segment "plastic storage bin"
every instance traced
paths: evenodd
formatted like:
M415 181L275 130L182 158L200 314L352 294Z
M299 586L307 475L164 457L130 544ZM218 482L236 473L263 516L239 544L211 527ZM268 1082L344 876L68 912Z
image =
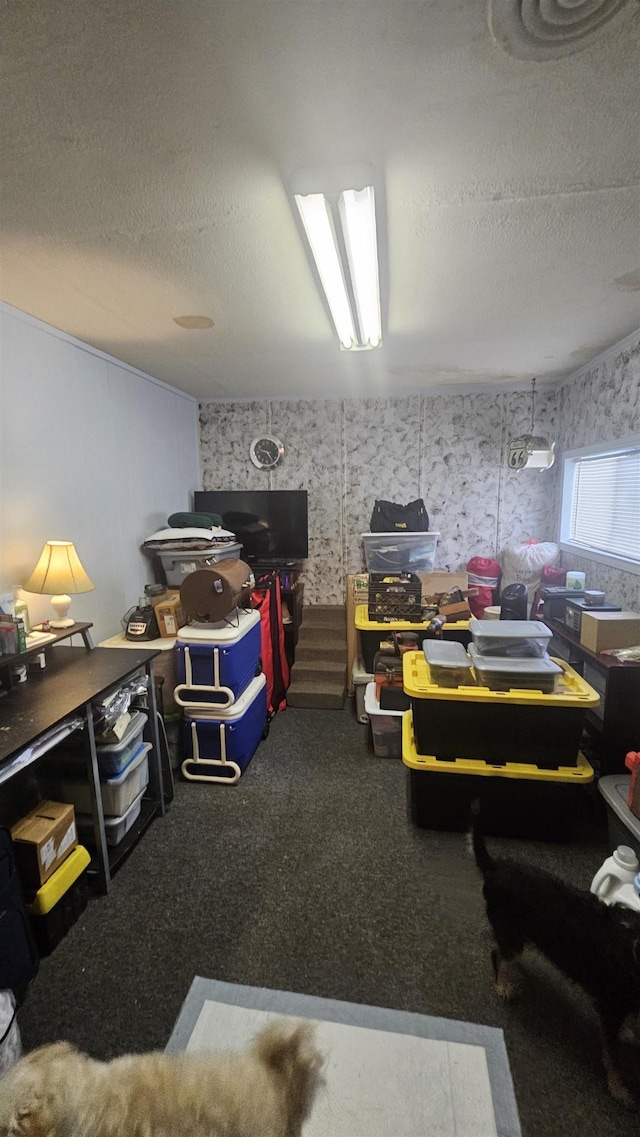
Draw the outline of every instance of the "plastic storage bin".
M471 819L471 802L480 801L483 828L491 835L559 841L573 839L592 814L588 788L594 777L594 771L581 753L575 765L551 770L523 763L494 764L480 760L458 759L451 762L419 754L416 747L412 711L407 711L403 718L403 762L408 768L408 811L410 819L419 827L439 830L468 831Z
M503 621L470 619L469 628L474 645L481 655L505 658L521 658L544 657L553 634L541 621L529 621L507 620Z
M189 626L179 630L176 645L176 662L178 685L174 692L174 700L190 714L198 713L200 708L208 706L216 710L223 710L231 706L256 675L261 649L261 632L259 611L240 611L237 623L222 622L202 627Z
M180 587L186 576L193 572L225 559L239 559L243 546L237 542L224 547L205 550L188 550L183 552L176 550L165 552L158 551L156 554L159 560L166 578L167 585L174 587Z
M402 719L403 711L387 710L381 710L376 695L376 687L374 682L367 684L365 692L365 709L371 724L374 752L378 757L391 758L402 758Z
M128 765L143 743L143 733L148 717L142 712L138 711L133 714L124 736L119 743L109 744L96 743L100 774L109 777L118 775Z
M380 650L381 642L391 642L391 632L409 631L417 634L422 644L428 637L427 630L429 621L419 623L403 620L389 622L370 620L367 605L363 604L356 607L355 618L355 626L359 633L364 665L367 672L373 673L373 663L376 652ZM459 621L447 621L442 630L442 639L448 641L458 641L466 647L471 641L468 619Z
M547 656L540 658L501 658L494 656L482 656L472 643L468 649L470 660L473 664L477 684L495 691L534 690L546 694L555 694L559 680L562 675L562 668Z
M118 774L110 778L101 779L101 796L104 815L111 817L123 814L138 795L147 788L149 780L149 766L148 755L152 748L151 744L142 743L131 759L128 765ZM79 813L91 813L91 800L89 786L86 780L76 781L62 776L47 784L55 791L60 800L71 802Z
M366 671L362 660L358 659L354 661L352 669L352 682L353 682L357 721L363 724L368 724L369 720L365 705L365 691L366 687L369 683L374 682L374 677L372 673Z
M118 845L129 831L135 824L141 814L144 789L121 816L105 817L104 821L106 842L111 847ZM93 830L93 817L89 814L77 814L76 817L79 833L82 833L83 841L91 846L95 845Z
M35 894L34 898L27 906L31 925L39 952L43 956L50 954L66 934L85 908L88 900L89 890L86 871L91 859L87 849L79 844L49 879Z
M627 804L630 781L630 775L609 775L598 779L598 789L606 804L609 843L612 850L621 844L630 846L640 860L640 820L634 816Z
M403 661L404 689L411 698L418 752L449 760L463 758L490 762L494 765L512 762L531 764L546 770L576 764L586 711L598 704L599 696L566 662L559 661L563 672L557 694L542 694L537 691L494 691L479 686L450 689L433 684L422 652L407 652Z
M432 572L435 559L436 548L440 533L435 531L414 533L361 533L367 571L379 573L422 572Z
M471 668L471 662L465 649L459 642L436 640L425 640L423 644L423 650L432 682L444 687L456 688L462 685L473 685L474 680Z
M184 717L182 728L182 772L188 780L235 784L253 756L263 735L267 720L266 676L262 674L253 679L243 693L230 708L220 711L214 716Z

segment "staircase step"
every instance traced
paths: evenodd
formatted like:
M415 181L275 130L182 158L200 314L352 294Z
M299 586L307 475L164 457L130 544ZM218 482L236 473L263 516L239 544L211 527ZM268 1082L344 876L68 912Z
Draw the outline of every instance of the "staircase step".
M346 631L346 609L342 606L303 606L302 615L302 627L333 629Z
M304 662L330 660L346 665L347 655L346 646L339 643L324 643L306 642L301 636L295 650L295 663Z
M287 692L287 704L291 707L326 709L342 709L345 701L345 687L343 682L333 681L314 682L305 679L304 683L292 683Z
M304 623L300 625L299 634L299 643L329 645L334 644L342 646L346 643L346 628L334 628L330 626L322 625L308 625Z
M331 679L335 677L336 679L340 678L344 681L346 673L346 666L344 662L331 660L301 660L296 656L295 662L291 671L292 680L296 680L303 677L312 677L317 676L319 680L326 678Z

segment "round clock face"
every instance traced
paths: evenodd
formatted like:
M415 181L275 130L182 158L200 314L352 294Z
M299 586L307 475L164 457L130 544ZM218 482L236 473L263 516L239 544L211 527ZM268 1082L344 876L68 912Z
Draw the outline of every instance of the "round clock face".
M265 435L256 438L251 442L250 449L250 456L251 460L256 467L263 469L272 469L278 466L282 460L284 453L284 446L280 440L272 436Z

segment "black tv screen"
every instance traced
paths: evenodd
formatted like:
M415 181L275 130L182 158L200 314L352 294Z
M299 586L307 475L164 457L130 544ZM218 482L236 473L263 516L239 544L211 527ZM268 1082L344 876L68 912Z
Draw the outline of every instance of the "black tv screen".
M249 563L296 560L308 557L308 498L306 490L248 490L228 491L209 490L194 492L194 508L196 512L215 513L222 517L224 527L235 533L243 548L241 557Z

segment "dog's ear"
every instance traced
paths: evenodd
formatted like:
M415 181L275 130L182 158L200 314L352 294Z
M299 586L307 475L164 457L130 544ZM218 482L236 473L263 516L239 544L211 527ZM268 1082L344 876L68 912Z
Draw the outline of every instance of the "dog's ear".
M49 1110L43 1102L37 1100L27 1106L21 1107L17 1110L13 1123L7 1131L7 1137L56 1137L56 1129Z
M263 1030L255 1040L254 1047L262 1062L285 1082L287 1107L289 1116L288 1133L293 1137L297 1137L304 1121L309 1114L314 1097L320 1083L320 1072L324 1059L314 1045L314 1030L310 1024L301 1024L293 1030L277 1023Z

